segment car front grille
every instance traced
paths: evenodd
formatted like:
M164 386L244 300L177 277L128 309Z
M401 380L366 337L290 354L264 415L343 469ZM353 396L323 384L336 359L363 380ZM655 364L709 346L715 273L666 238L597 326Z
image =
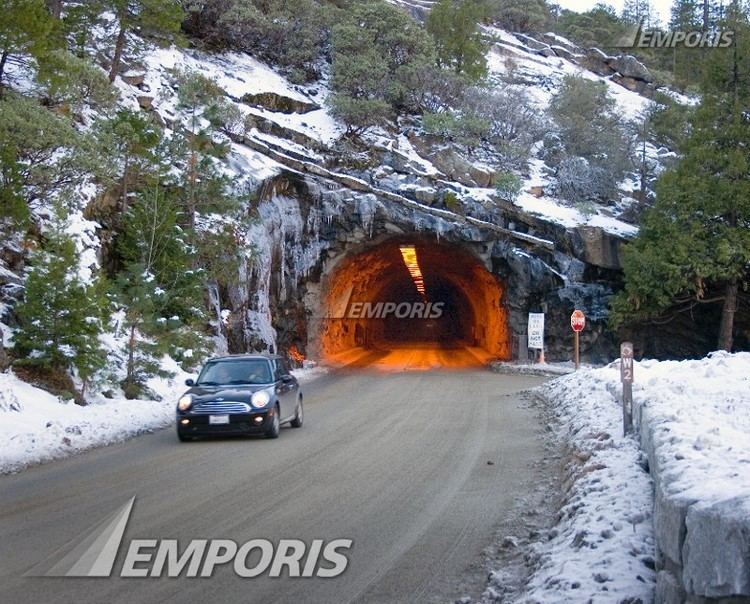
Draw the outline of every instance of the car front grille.
M250 407L248 404L240 402L222 401L210 401L196 404L192 409L193 413L204 414L240 414L250 412Z

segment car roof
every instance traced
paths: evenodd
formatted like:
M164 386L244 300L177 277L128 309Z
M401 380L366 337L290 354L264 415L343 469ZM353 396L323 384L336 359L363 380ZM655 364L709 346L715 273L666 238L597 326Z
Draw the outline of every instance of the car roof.
M205 362L240 360L246 359L253 360L278 360L283 358L279 355L260 353L244 353L242 354L224 355L210 358Z

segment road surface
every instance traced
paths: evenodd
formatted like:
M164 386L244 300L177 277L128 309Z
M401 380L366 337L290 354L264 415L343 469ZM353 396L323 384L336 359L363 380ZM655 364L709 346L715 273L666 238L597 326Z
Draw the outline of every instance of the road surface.
M500 375L480 370L456 372L338 372L305 385L306 420L303 429L284 428L279 439L226 439L180 444L170 429L0 478L0 602L126 603L347 603L449 602L463 594L457 586L470 574L483 573L480 554L493 540L493 527L513 512L515 500L531 489L529 466L543 455L541 436L532 412L519 403L519 391L541 384L542 378ZM179 538L181 545L195 538L229 538L241 543L254 539L353 539L348 569L337 578L237 578L230 567L219 567L211 578L88 578L26 577L22 575L125 504L134 494L137 498L123 540ZM114 569L118 573L126 547L123 543Z

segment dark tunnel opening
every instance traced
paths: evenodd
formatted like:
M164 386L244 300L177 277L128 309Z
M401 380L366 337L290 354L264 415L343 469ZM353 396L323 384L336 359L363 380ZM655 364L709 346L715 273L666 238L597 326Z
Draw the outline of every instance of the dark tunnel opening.
M456 245L412 238L396 238L343 258L324 279L322 301L324 318L321 324L320 347L323 359L331 363L358 366L375 366L385 369L394 369L479 366L494 358L506 359L510 357L510 340L501 284L470 252Z

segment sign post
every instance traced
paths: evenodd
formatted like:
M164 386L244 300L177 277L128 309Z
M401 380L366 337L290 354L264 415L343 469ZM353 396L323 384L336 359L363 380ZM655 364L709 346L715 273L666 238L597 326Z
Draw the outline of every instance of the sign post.
M634 373L633 352L633 344L630 342L622 342L620 350L620 361L621 379L623 390L622 398L624 435L632 431L632 386Z
M585 328L586 321L584 313L581 310L575 309L571 316L571 327L574 332L574 355L575 369L578 370L580 366L580 348L579 333Z
M544 313L529 313L528 320L528 348L540 350L540 362L544 364L544 321L545 317Z

